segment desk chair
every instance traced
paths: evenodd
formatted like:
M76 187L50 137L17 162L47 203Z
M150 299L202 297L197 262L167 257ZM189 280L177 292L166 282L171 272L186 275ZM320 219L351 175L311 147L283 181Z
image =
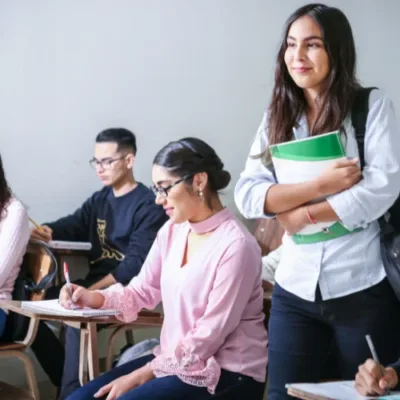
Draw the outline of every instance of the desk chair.
M45 290L50 283L57 269L56 261L53 254L46 244L40 241L36 241L29 244L21 266L21 271L18 279L24 278L23 286L28 287L29 298L25 299L14 298L16 300L30 300L35 301L44 299ZM22 339L11 340L0 344L0 358L18 358L23 363L27 379L30 395L33 400L40 400L39 393L33 363L26 353L29 348L35 339L39 323L39 320L31 319L27 321L27 327L25 335ZM19 322L23 321L27 317L15 316L10 313L7 323L7 331L15 334L15 326L11 326L18 320L14 317L20 318ZM36 284L39 291L34 290ZM13 296L15 298L15 288ZM18 399L13 394L13 398Z
M106 361L106 371L109 371L112 367L116 339L123 333L125 333L126 338L128 346L132 346L135 344L134 339L134 335L133 330L146 328L153 327L162 327L163 319L161 313L149 311L142 311L138 314L141 316L150 317L154 319L154 323L149 323L149 325L138 325L134 322L131 324L119 324L111 325L106 328L110 329L114 329L108 341Z

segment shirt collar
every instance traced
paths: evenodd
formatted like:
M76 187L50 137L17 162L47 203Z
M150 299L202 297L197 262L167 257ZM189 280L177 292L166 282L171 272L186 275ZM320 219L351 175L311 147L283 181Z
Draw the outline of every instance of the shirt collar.
M224 207L223 209L214 214L210 217L205 220L198 222L192 222L188 221L189 226L191 230L195 233L200 234L206 233L214 230L220 226L227 219L232 217L231 211Z

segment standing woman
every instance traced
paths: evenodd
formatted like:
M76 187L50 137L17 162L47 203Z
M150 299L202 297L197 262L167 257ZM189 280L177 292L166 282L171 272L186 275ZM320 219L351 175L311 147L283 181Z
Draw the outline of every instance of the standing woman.
M0 156L0 300L11 300L15 281L18 275L30 234L28 218L25 208L17 199L13 197L10 189L7 183L2 163ZM0 309L0 341L4 331L7 317L7 313L2 309Z
M286 231L274 289L269 327L269 400L287 398L285 383L320 380L327 355L332 345L335 351L342 379L354 379L358 365L370 356L365 337L366 333L371 335L382 363L386 365L398 358L398 338L400 333L399 304L388 282L381 257L378 218L388 210L398 196L400 189L400 139L395 119L392 103L384 92L376 90L371 91L365 138L365 167L361 176L357 161L358 153L354 130L351 123L351 108L357 91L360 87L355 76L356 55L351 27L346 17L340 10L320 4L310 4L298 9L287 21L275 71L275 84L269 109L263 119L251 149L245 168L235 188L235 200L242 214L248 218L277 218ZM340 129L348 160L337 163L312 181L295 184L279 184L275 179L269 163L268 145L330 132ZM336 238L311 244L295 244L291 237L310 223L338 220L348 233Z

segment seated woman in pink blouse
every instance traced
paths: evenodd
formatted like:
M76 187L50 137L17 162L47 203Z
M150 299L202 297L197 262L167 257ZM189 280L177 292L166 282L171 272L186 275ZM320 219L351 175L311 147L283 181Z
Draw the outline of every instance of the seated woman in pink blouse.
M12 195L11 191L7 183L2 163L0 156L0 300L10 300L12 296L15 281L19 273L24 253L25 253L30 234L28 218L26 211L22 204L16 199ZM6 323L7 314L4 310L0 309L0 340L3 335Z
M90 291L72 284L72 302L81 307L120 309L120 318L127 322L134 321L141 309L153 309L162 301L165 317L161 335L161 344L151 356L146 356L116 368L92 381L72 394L67 400L96 398L129 400L190 399L244 399L261 400L264 390L267 360L267 334L264 327L263 294L261 275L261 252L257 242L228 209L222 206L218 192L229 184L230 174L223 169L223 164L213 149L200 139L186 138L169 144L159 151L154 160L152 174L157 203L163 206L170 219L160 230L140 273L126 288L117 283L104 291ZM65 307L71 307L72 303L64 286L59 299Z

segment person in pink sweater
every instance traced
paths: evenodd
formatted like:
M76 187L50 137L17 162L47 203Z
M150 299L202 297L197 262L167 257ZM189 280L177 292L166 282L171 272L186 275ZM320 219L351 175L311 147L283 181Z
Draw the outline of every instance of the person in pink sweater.
M142 308L152 309L162 302L165 315L160 342L153 355L143 357L116 368L90 382L69 396L68 400L99 398L131 400L186 399L244 399L261 400L265 385L267 361L267 333L264 326L263 295L261 272L261 251L255 239L228 209L224 208L217 193L230 183L230 174L223 169L223 163L213 149L199 138L185 138L170 143L158 152L153 162L152 179L157 204L161 204L170 219L159 232L139 275L125 287L119 283L101 291L90 291L72 284L72 299L64 286L60 295L60 303L67 308L74 306L119 309L119 319L127 322L134 321Z
M21 202L14 197L8 185L3 167L2 161L0 156L0 300L11 300L15 281L19 273L24 253L25 253L30 234L28 217L25 209ZM3 334L6 324L7 312L0 308L0 340Z

